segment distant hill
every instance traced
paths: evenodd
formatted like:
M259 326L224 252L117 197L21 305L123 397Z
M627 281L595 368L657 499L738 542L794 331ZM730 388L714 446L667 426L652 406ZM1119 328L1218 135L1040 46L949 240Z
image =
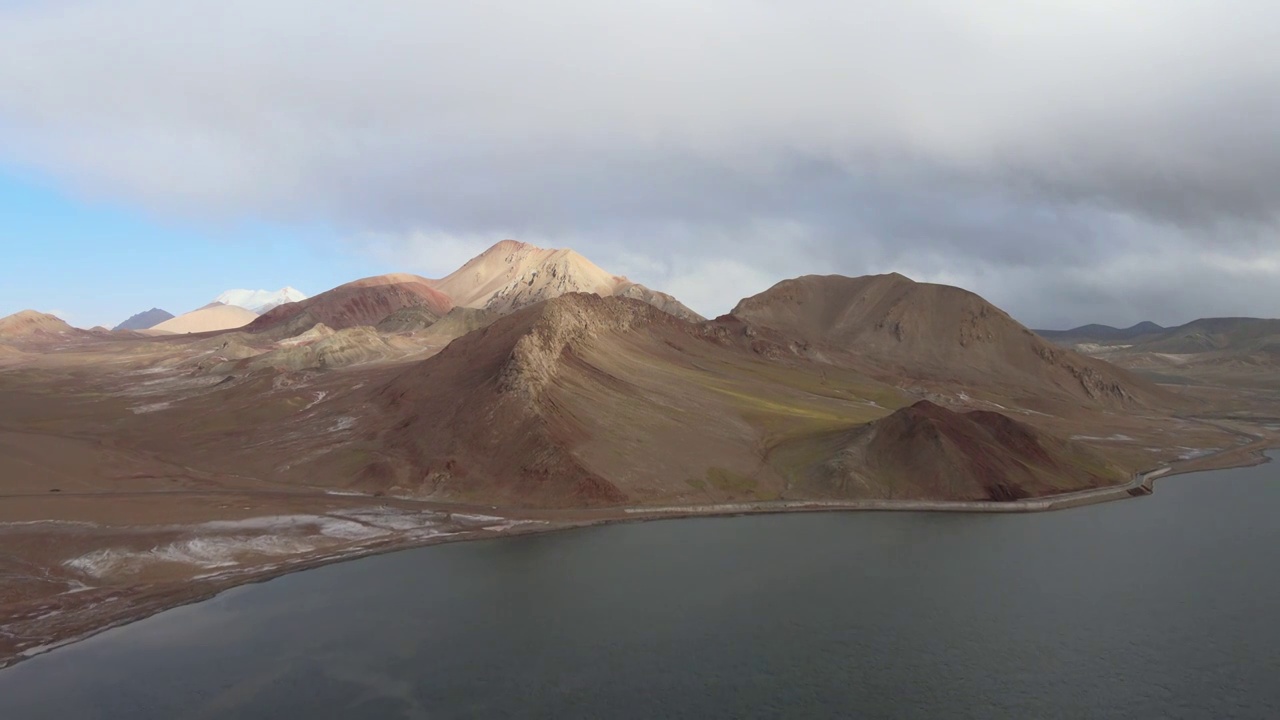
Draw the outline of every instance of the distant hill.
M270 331L286 335L294 335L304 332L317 324L323 324L332 329L339 330L365 325L374 326L401 309L420 306L436 317L442 317L454 306L454 302L446 295L434 287L433 281L412 274L398 273L359 279L307 299L278 306L268 311L246 328L250 332Z
M134 315L113 328L114 331L131 330L144 330L152 328L159 324L175 317L173 314L158 308L151 309Z
M1047 342L974 293L950 286L915 282L899 274L852 278L840 276L806 276L781 282L766 291L741 301L730 314L754 325L766 327L812 347L843 351L874 366L877 376L887 381L896 378L984 388L1008 397L1068 397L1092 404L1111 406L1134 404L1159 405L1172 400L1166 391L1122 369Z
M1280 348L1280 319L1240 318L1203 318L1166 331L1135 346L1135 350L1176 354L1189 354L1210 352L1245 353L1261 351L1274 352Z
M225 291L216 298L214 302L241 307L260 315L274 308L287 303L305 300L308 296L293 288L288 286L276 291L235 289Z
M259 317L254 313L241 307L215 302L191 312L176 317L156 325L148 330L180 334L220 331L243 327Z
M1144 321L1127 328L1119 328L1098 324L1090 324L1067 330L1034 330L1037 334L1056 343L1067 346L1084 343L1112 344L1138 340L1142 338L1153 337L1168 330L1154 322Z
M86 333L71 326L61 319L53 315L32 310L24 310L0 319L0 339L56 339L72 336L82 336Z
M1199 355L1212 353L1216 356L1244 355L1264 353L1280 357L1280 320L1242 317L1198 319L1176 327L1164 328L1153 323L1144 323L1122 330L1102 325L1088 325L1066 331L1036 331L1041 335L1065 347L1081 346L1090 351L1089 345L1101 346L1096 350L1110 353L1121 352L1126 355L1157 353L1173 355Z

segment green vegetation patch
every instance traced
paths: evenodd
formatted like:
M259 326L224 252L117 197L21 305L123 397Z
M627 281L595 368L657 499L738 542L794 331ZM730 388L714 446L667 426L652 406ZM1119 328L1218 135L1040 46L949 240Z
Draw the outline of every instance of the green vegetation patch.
M744 494L754 492L757 486L757 481L753 478L722 468L712 467L706 471L706 482L717 489L726 492Z

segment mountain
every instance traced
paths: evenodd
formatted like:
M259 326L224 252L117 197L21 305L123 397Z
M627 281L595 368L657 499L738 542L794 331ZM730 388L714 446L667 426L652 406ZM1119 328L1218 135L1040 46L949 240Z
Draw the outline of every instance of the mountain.
M505 313L564 294L578 292L592 293L602 296L627 296L646 302L683 319L700 322L703 318L671 297L632 282L624 277L610 274L574 251L567 249L546 249L513 240L503 240L469 261L452 274L434 282L435 287L449 296L456 305Z
M294 288L288 286L276 291L235 289L225 291L216 298L214 302L241 307L261 315L274 308L287 303L306 300L307 296Z
M372 277L348 283L314 297L281 305L266 312L247 329L253 333L268 331L281 336L296 335L319 323L337 330L363 325L378 326L382 332L403 333L426 329L456 307L483 310L497 316L568 293L581 292L638 299L671 314L694 322L704 319L670 296L608 273L570 249L542 249L526 243L504 239L477 256L449 275L438 280L402 273Z
M1063 331L1045 330L1034 330L1038 335L1061 345L1069 347L1083 343L1092 343L1105 344L1130 342L1159 335L1168 329L1149 321L1145 321L1123 329L1105 325L1091 324Z
M66 337L84 335L83 331L78 330L54 315L31 310L24 310L0 319L0 339L58 339Z
M1124 367L1167 384L1191 383L1239 387L1272 388L1280 381L1280 320L1243 317L1200 318L1180 326L1148 332L1154 325L1143 327L1126 337L1099 332L1094 325L1071 331L1069 335L1053 337L1056 342ZM1075 334L1079 329L1086 333Z
M317 324L324 324L335 331L363 325L374 326L398 310L411 307L421 307L438 317L443 316L454 306L454 302L446 295L434 287L433 281L412 274L390 274L361 279L338 287L307 299L278 306L264 314L245 329L251 332L271 331L287 335L296 335Z
M174 315L162 309L156 308L151 309L134 315L113 328L114 331L131 330L146 330L175 317Z
M237 306L220 303L212 303L194 311L172 318L154 326L148 330L179 334L221 331L243 327L254 321L258 316L251 311Z
M438 354L412 366L384 386L368 404L374 408L358 431L375 438L380 459L366 462L356 473L358 487L446 500L552 507L575 507L656 501L780 497L787 487L784 475L763 460L772 435L844 428L886 413L877 403L897 404L899 393L853 371L821 367L801 359L766 360L735 340L725 340L712 328L687 322L638 300L574 293L522 308L453 341ZM293 472L314 472L300 465Z
M553 508L825 498L1009 499L1122 481L1128 476L1088 451L1048 433L994 413L957 413L927 404L905 414L894 412L916 401L908 394L855 369L786 351L790 340L766 328L752 329L735 320L692 324L634 299L572 293L514 311L456 340L432 357L410 365L347 404L347 427L360 444L348 448L336 443L326 455L300 448L288 454L307 457L278 473L314 482L341 467L345 487L439 501ZM960 462L955 479L942 480L949 465ZM896 465L887 460L896 452L904 453Z
M820 353L842 352L886 381L905 380L955 389L983 389L1005 397L1032 399L1056 398L1097 406L1161 405L1174 401L1169 393L1122 369L1047 342L974 293L950 286L915 282L899 274L851 278L840 276L806 276L781 282L766 291L741 301L730 314L749 324L773 329Z
M1280 352L1280 320L1252 318L1203 318L1165 331L1134 346L1135 351L1180 354L1213 353L1234 353L1238 354L1260 352L1275 353Z
M802 485L816 496L848 497L852 494L875 498L979 500L1009 500L1124 483L1128 474L1085 446L1056 438L1033 427L993 411L955 412L925 400L863 426L830 438L831 459L814 465Z

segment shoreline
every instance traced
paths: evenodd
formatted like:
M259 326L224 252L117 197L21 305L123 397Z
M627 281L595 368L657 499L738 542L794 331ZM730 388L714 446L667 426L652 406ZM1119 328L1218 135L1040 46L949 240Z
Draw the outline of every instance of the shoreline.
M0 656L0 672L27 660L177 607L205 601L234 588L266 582L293 573L367 557L442 544L564 531L604 525L688 518L815 512L908 512L1019 513L1051 512L1154 494L1154 481L1179 475L1256 466L1272 461L1265 453L1277 444L1261 439L1211 455L1137 473L1130 482L1120 485L1012 501L840 500L788 500L659 507L629 507L584 511L542 511L563 518L497 532L481 530L427 538L392 537L337 553L236 570L203 582L183 583L179 588L149 588L136 597L137 601L103 617L87 618L80 624L58 629L42 642ZM528 517L529 511L518 513Z

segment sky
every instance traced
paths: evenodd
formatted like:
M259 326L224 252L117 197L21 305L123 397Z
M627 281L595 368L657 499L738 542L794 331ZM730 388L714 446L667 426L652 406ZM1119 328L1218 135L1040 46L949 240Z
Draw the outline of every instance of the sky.
M1032 327L1063 328L1088 322L1177 324L1202 316L1280 316L1280 43L1280 3L1255 0L973 0L867 0L856 3L807 0L436 2L289 0L0 0L0 315L27 308L59 313L76 326L109 325L155 305L176 313L199 307L225 289L293 286L311 295L358 277L399 270L440 277L503 237L576 250L606 269L667 292L709 317L784 278L810 273L855 275L890 271L973 289Z

